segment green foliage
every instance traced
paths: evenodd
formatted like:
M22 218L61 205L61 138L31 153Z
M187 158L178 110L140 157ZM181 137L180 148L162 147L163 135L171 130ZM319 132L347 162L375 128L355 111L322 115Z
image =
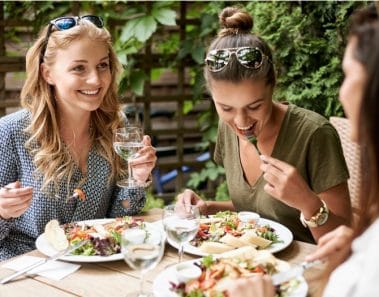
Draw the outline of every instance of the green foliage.
M151 190L148 190L146 194L147 198L146 197L146 202L142 210L142 212L145 212L153 208L163 208L165 203L163 199L156 197L152 194Z
M190 187L197 188L200 184L208 180L208 179L214 181L220 176L218 175L224 174L225 172L223 167L216 165L213 161L209 161L205 163L205 167L201 172L197 172L191 173L191 178L188 183L189 188Z
M313 1L293 1L289 2L271 1L258 2L254 1L245 2L201 1L189 2L187 6L187 19L201 20L199 24L187 24L185 38L181 41L178 33L173 32L165 33L159 28L175 25L181 2L175 1L140 2L136 1L39 1L12 2L7 0L4 4L4 15L6 19L31 20L35 34L52 19L76 11L80 14L95 14L103 16L107 29L112 22L118 20L118 25L112 28L112 35L114 39L114 47L124 67L124 71L120 80L119 93L121 97L127 92L133 95L144 95L144 81L158 79L162 69L146 73L143 65L138 64L136 56L142 54L146 43L151 43L153 52L168 55L160 60L161 67L176 68L178 64L184 61L189 72L193 100L184 102L183 112L188 113L200 102L206 98L205 93L203 73L203 62L207 46L216 35L219 28L218 15L226 5L241 5L254 16L254 31L268 42L273 51L275 65L278 73L277 87L274 95L277 100L284 100L317 112L327 117L344 114L338 99L338 92L342 79L341 60L345 44L347 21L353 11L368 2L338 1L317 2ZM198 116L198 122L203 138L199 146L204 150L211 148L216 139L218 118L213 107ZM223 169L209 161L203 171L192 174L188 185L195 188L208 179L215 180L224 175ZM17 29L12 27L5 32L5 38L14 42L21 41ZM226 183L222 183L216 193L216 199L224 200L227 196Z

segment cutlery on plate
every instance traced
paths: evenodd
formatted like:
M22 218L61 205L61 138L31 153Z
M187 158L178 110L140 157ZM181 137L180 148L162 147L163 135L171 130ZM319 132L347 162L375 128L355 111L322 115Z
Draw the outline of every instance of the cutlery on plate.
M52 261L54 261L61 257L69 254L80 247L89 242L89 240L83 240L55 254L54 255L47 258L41 260L31 265L30 265L19 271L14 273L11 275L2 279L0 282L0 284L4 284L15 278L24 274L29 271L46 263Z
M272 276L272 281L275 286L293 279L303 275L304 271L307 269L323 263L323 262L319 260L314 260L316 261L308 262L303 262L299 265L294 266L288 270L277 273L273 275Z

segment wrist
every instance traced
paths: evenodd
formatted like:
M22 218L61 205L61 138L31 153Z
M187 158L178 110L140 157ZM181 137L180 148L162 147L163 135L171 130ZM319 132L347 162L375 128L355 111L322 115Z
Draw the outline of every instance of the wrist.
M304 199L305 205L299 209L300 211L303 215L305 219L309 219L322 207L323 203L322 201L315 193L311 192L311 194L306 198L308 199Z
M325 202L326 201L320 200L321 204L321 205L318 210L311 215L308 219L302 211L300 214L300 220L304 227L313 228L318 227L324 225L327 221L329 217L329 210Z

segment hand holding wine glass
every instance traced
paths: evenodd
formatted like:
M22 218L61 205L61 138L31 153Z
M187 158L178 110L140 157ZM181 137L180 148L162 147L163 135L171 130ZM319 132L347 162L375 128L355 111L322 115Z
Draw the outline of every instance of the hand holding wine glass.
M146 182L139 181L134 178L133 169L133 163L137 158L141 158L141 152L144 151L145 155L144 159L146 159L145 167L144 171L148 171L150 173L152 168L154 167L156 158L155 154L155 150L151 147L145 147L143 140L143 131L141 127L135 126L127 126L122 128L118 128L115 132L114 135L113 145L116 152L121 158L127 162L128 166L128 178L117 182L120 187L146 187L151 184L151 180L145 181Z
M159 229L148 225L143 225L128 229L127 229L122 232L121 245L121 250L124 256L125 261L132 269L140 271L140 288L138 292L133 292L125 296L127 297L147 297L154 296L150 293L144 292L144 288L143 283L146 272L153 269L159 263L163 256L165 243L165 236Z
M193 205L189 205L185 208L179 207L176 205L171 205L164 207L163 218L163 222L164 228L169 239L179 244L179 249L178 253L179 257L179 262L181 262L183 253L183 247L184 243L191 241L197 233L199 227L200 219L200 213L198 208Z

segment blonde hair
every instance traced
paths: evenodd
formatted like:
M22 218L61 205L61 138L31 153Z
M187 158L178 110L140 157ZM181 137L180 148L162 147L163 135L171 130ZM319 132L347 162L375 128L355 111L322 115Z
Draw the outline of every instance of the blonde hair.
M47 66L55 63L57 49L68 48L73 41L86 37L107 45L109 53L109 58L111 77L111 84L99 108L91 113L90 124L90 135L94 148L109 162L111 169L111 174L108 181L109 183L117 177L121 167L121 161L112 148L113 131L118 127L122 126L122 119L120 115L120 105L117 98L117 78L121 68L115 52L112 47L110 34L106 29L97 27L88 21L81 20L78 26L62 31L53 31L50 35L47 45L45 38L48 29L48 25L41 31L38 38L34 44L28 51L26 57L26 69L27 77L21 93L21 105L31 112L31 123L25 130L30 136L25 145L32 155L36 169L34 173L36 178L42 179L42 191L49 193L58 191L60 184L65 182L68 191L76 166L75 162L61 138L53 89L45 80L42 75L40 66L43 61Z

